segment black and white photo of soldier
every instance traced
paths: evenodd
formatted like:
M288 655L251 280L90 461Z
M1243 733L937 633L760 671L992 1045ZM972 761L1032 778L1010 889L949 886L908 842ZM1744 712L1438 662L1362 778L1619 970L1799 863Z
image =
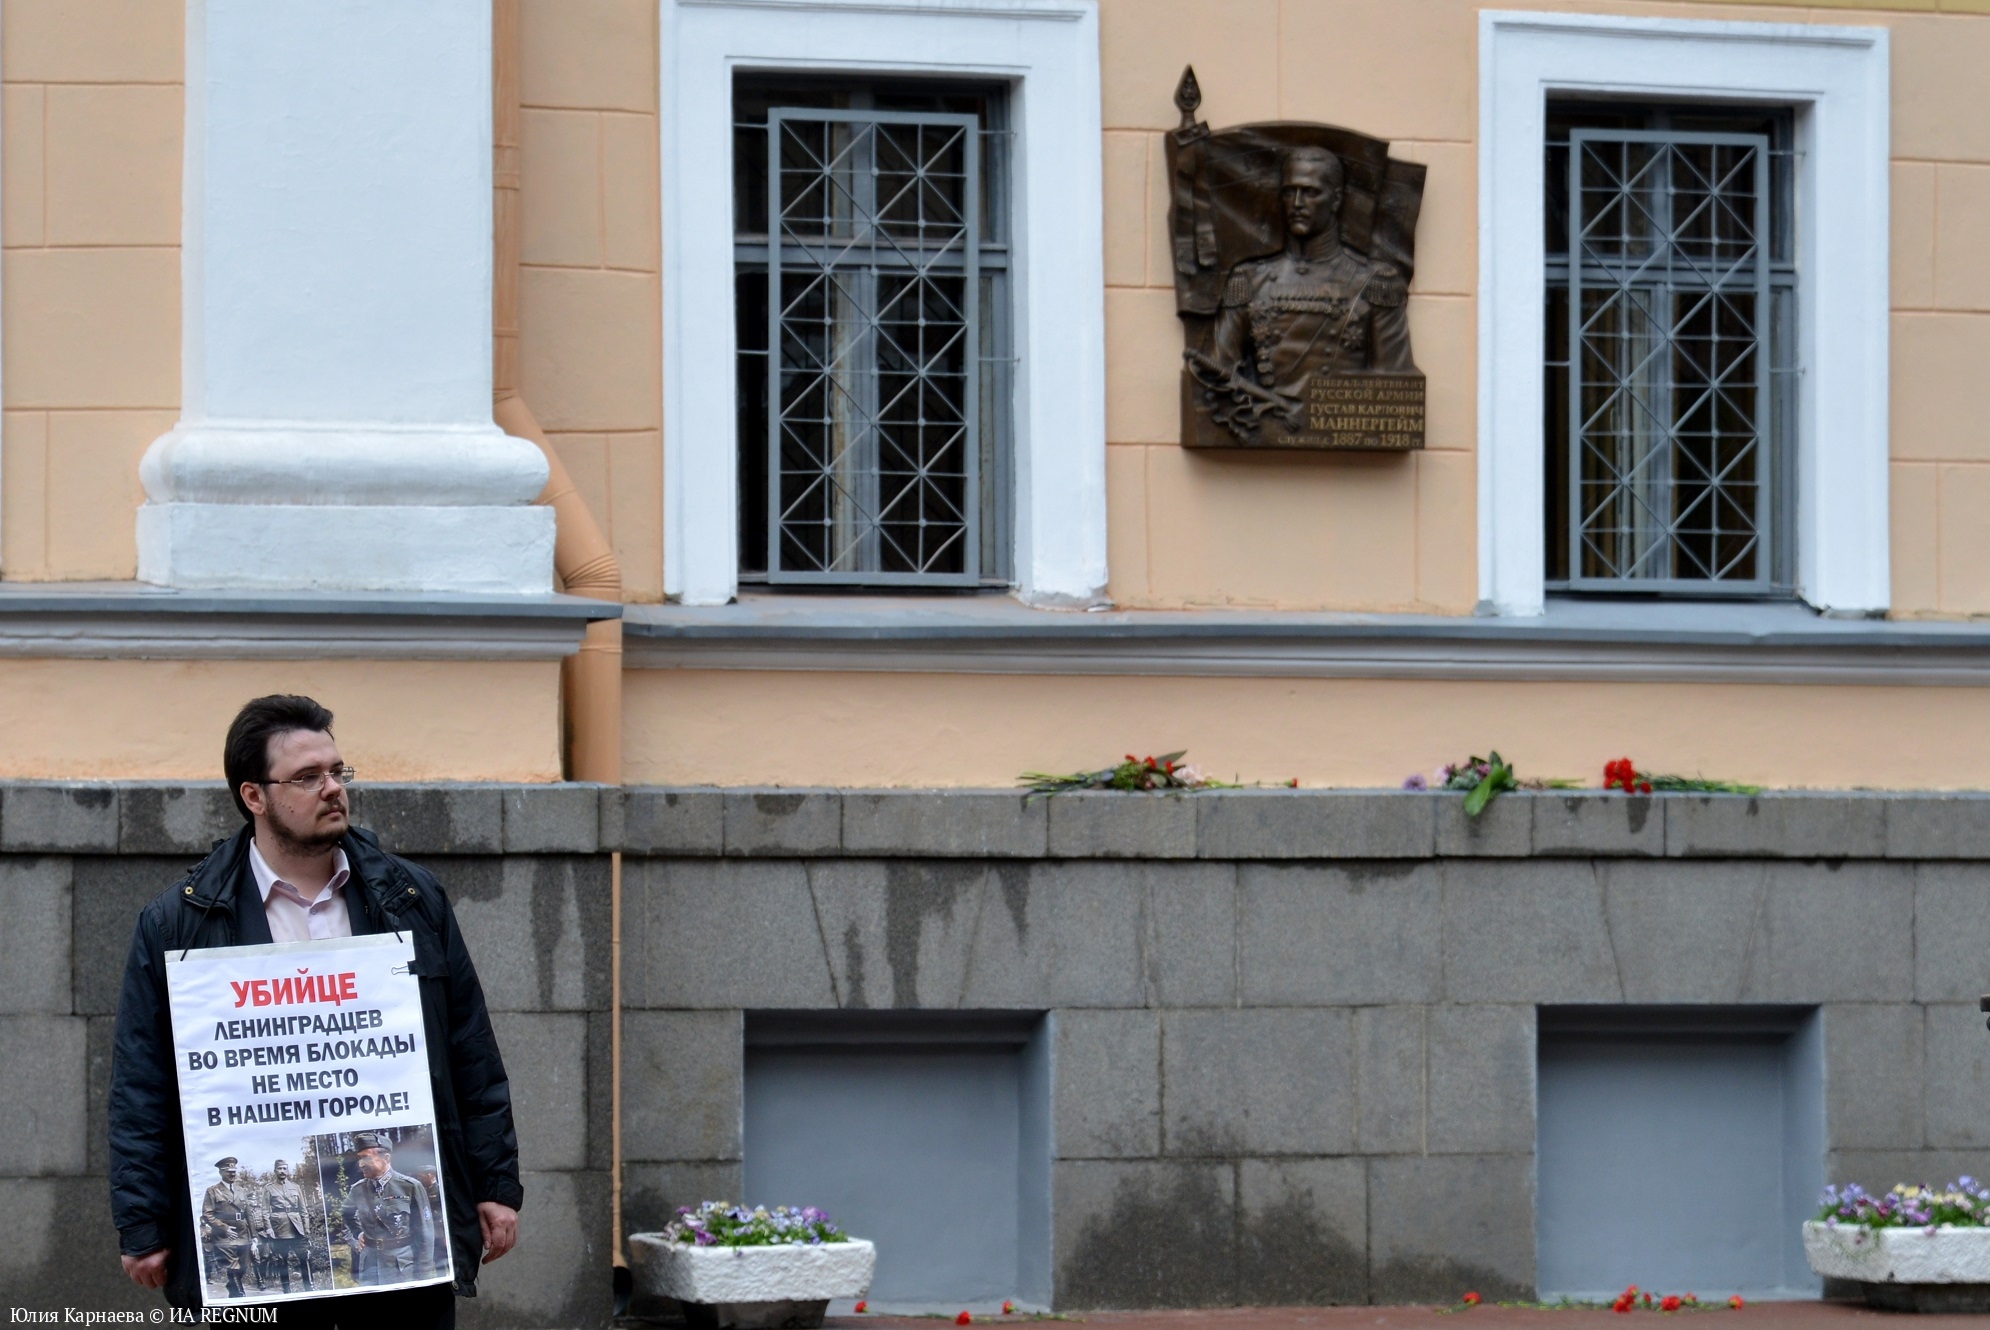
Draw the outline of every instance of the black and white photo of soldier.
M437 1172L431 1129L424 1127L321 1136L311 1141L320 1175L327 1231L332 1233L331 1280L334 1289L386 1287L425 1280L449 1273L448 1248L438 1240L437 1208L441 1200L439 1185L429 1181Z
M267 1171L258 1173L234 1154L215 1161L217 1180L205 1189L198 1209L206 1261L206 1295L212 1302L267 1294L317 1291L329 1286L332 1261L311 1141L307 1139L291 1155L300 1162L294 1167L287 1158L273 1158Z
M255 1256L255 1209L252 1188L244 1182L239 1159L231 1154L214 1161L218 1179L206 1189L199 1212L201 1235L206 1251L207 1284L210 1296L241 1298L247 1296L244 1277L252 1273Z

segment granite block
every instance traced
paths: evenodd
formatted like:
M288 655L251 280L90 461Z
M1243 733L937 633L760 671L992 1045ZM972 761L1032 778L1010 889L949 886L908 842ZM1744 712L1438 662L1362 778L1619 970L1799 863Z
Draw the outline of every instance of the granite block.
M0 1069L0 1121L8 1125L0 1135L0 1176L71 1176L85 1173L88 1152L85 1137L88 1121L88 1022L80 1016L0 1016Z
M1286 790L1228 790L1197 795L1197 853L1204 858L1244 860L1265 859L1428 858L1434 847L1433 803L1428 796L1400 791L1303 792Z
M70 858L9 856L0 859L0 919L7 921L0 928L0 1015L32 1013L70 1015L74 1006L72 986L72 930L74 909Z
M1883 796L1796 792L1780 792L1758 796L1681 794L1665 795L1665 838L1667 855L1704 858L1767 857L1816 858L1879 857L1885 853L1887 800Z
M244 820L224 782L205 782L180 785L152 784L122 786L119 790L119 852L123 854L169 854L205 855L217 840L236 834Z
M1623 1000L1595 867L1592 863L1453 859L1443 862L1444 993L1453 1002L1612 1002Z
M503 850L503 788L495 785L451 784L372 784L360 782L351 791L353 822L374 832L385 849L400 855L444 854L453 855L495 854Z
M1357 1150L1362 1154L1423 1153L1426 1139L1427 1007L1395 1005L1357 1008L1355 1015L1358 1098Z
M588 1014L579 1012L529 1012L493 1011L492 1022L510 1081L521 1168L529 1170L575 1170L588 1168L589 1109L588 1058Z
M1913 1149L1927 1145L1924 1108L1924 1019L1921 1007L1905 1003L1847 1003L1827 1005L1823 1010L1825 1062L1827 1145L1834 1150Z
M601 844L604 850L619 850L630 855L685 856L718 855L724 846L724 795L716 790L668 790L643 788L607 789L600 794Z
M1248 1005L1334 1005L1432 1001L1438 997L1442 980L1441 871L1433 862L1369 861L1344 864L1291 865L1245 864L1238 867L1238 964L1243 1000Z
M727 790L723 795L724 853L735 856L834 855L841 851L842 794L832 790Z
M1049 800L1020 793L938 790L930 791L848 791L843 794L842 844L846 853L891 856L1041 858L1047 849Z
M623 1155L629 1161L737 1161L742 1157L743 1069L743 1017L736 1011L625 1011L623 1038L624 1084Z
M540 786L514 786L504 790L502 804L504 852L512 854L570 853L591 855L600 849L600 786L584 784L557 784Z
M1239 1161L1237 1185L1238 1295L1241 1302L1260 1306L1355 1305L1367 1302L1367 1182L1364 1161L1353 1158L1322 1159L1246 1159Z
M1627 856L1656 856L1665 853L1665 824L1667 799L1653 796L1628 796L1621 794L1567 794L1549 793L1530 797L1533 809L1532 846L1534 855Z
M1430 1154L1527 1154L1535 1148L1536 1010L1529 1004L1438 1005L1428 1009L1427 1149Z
M1450 1304L1466 1289L1477 1291L1487 1301L1533 1298L1535 1270L1534 1225L1515 1217L1533 1215L1533 1161L1531 1155L1379 1157L1369 1161L1369 1297L1376 1303L1414 1302Z
M112 784L96 782L21 782L0 787L0 851L14 853L117 852L119 840L118 788Z
M1197 801L1204 796L1176 793L1098 792L1065 793L1044 798L1048 811L1048 853L1055 858L1105 858L1174 859L1195 857L1197 846Z
M1346 1008L1246 1008L1242 1009L1168 1011L1162 1015L1163 1154L1174 1156L1210 1157L1246 1154L1342 1154L1354 1149L1356 1112L1352 1012Z
M818 954L826 953L835 1004L850 1008L955 1008L963 1003L976 929L989 905L991 890L1001 899L995 909L1005 912L1020 895L1027 914L1027 870L1021 866L1002 867L1002 886L990 889L990 865L960 860L854 860L813 862L807 865L802 884L813 899L814 920L819 928ZM786 917L770 926L784 953L800 954L803 943L798 933L790 940ZM755 865L764 871L781 865Z
M1610 940L1627 1002L1660 1004L1735 1003L1742 1001L1754 942L1767 891L1768 866L1749 861L1608 860L1595 865L1603 890Z
M1057 1157L1067 1159L1100 1158L1151 1158L1160 1154L1160 1016L1153 1011L1061 1010L1054 1015L1054 1129Z
M1236 1173L1229 1163L1133 1161L1066 1161L1053 1164L1054 1262L1054 1304L1061 1309L1076 1311L1107 1308L1175 1308L1234 1305L1238 1294L1235 1227Z
M737 861L686 859L624 862L625 886L632 878L644 881L647 912L638 937L630 937L625 923L625 946L644 946L648 988L642 1005L659 1008L814 1008L838 1006L805 865L791 860Z

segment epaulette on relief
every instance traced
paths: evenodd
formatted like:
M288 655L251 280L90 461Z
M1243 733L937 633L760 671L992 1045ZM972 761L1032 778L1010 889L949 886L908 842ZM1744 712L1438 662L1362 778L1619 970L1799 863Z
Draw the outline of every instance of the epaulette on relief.
M1365 298L1372 305L1383 307L1396 307L1405 303L1407 295L1407 281L1393 265L1382 264L1367 286Z
M1248 304L1253 297L1259 272L1259 264L1240 264L1233 268L1226 283L1222 298L1222 304L1228 306L1240 306Z

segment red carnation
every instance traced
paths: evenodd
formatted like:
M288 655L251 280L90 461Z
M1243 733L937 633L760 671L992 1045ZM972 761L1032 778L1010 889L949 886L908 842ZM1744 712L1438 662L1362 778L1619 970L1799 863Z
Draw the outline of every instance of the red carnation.
M970 1313L966 1310L960 1311L955 1319L955 1324L964 1326L971 1324L972 1320Z
M1662 1311L1670 1312L1678 1310L1681 1304L1681 1298L1676 1295L1668 1295L1661 1300L1660 1307Z
M867 1301L860 1300L854 1305L854 1312L861 1314L867 1312Z
M1481 1300L1481 1295L1475 1291L1468 1291L1462 1295L1462 1302L1467 1305L1475 1306L1480 1304Z

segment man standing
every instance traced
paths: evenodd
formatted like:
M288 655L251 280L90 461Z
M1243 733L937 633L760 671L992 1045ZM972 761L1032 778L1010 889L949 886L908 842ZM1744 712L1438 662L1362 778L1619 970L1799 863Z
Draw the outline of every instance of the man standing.
M354 778L331 733L332 713L307 697L280 695L251 700L233 720L224 747L224 771L245 826L140 912L119 998L109 1109L110 1183L125 1270L140 1286L164 1289L169 1302L186 1309L202 1306L165 973L166 951L335 938L391 931L411 935L420 989L457 1294L473 1297L478 1264L501 1258L513 1245L522 1197L508 1083L476 972L441 886L428 871L382 850L373 836L350 825L347 787ZM283 1325L453 1327L451 1288L433 1285L284 1305Z
M253 1240L251 1199L246 1189L241 1186L239 1162L233 1155L215 1161L220 1180L207 1188L200 1213L202 1234L212 1255L211 1266L225 1276L227 1296L234 1299L246 1296L242 1275L252 1257Z
M364 1248L370 1255L367 1284L392 1285L429 1277L434 1271L428 1195L421 1182L392 1170L392 1143L384 1136L358 1137L357 1163L363 1179L348 1193L342 1209L356 1245Z
M313 1291L308 1243L309 1229L302 1190L291 1179L287 1162L279 1158L274 1162L272 1182L264 1189L263 1220L263 1236L267 1241L284 1293L290 1293L290 1267L293 1260L299 1265L303 1291Z

